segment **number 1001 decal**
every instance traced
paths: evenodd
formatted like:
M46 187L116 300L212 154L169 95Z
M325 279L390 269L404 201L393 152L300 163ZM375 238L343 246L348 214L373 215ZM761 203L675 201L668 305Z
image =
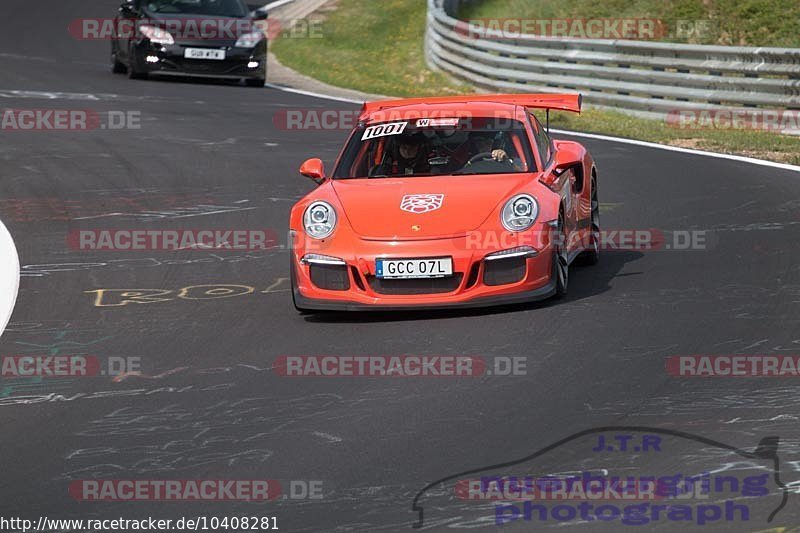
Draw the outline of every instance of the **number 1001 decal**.
M407 122L395 122L397 123L380 124L382 125L371 126L366 129L362 137L362 141L368 140L374 138L402 134L407 125Z

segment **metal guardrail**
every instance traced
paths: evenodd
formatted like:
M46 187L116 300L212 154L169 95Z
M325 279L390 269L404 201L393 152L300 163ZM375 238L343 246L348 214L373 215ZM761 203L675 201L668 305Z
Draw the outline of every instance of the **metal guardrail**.
M663 116L677 110L728 108L742 106L751 108L800 109L800 49L714 46L642 41L540 37L532 35L507 36L495 30L472 27L454 16L462 0L429 0L425 46L428 65L486 90L508 92L561 92L566 89L582 92L587 103L600 106L620 108L644 115Z

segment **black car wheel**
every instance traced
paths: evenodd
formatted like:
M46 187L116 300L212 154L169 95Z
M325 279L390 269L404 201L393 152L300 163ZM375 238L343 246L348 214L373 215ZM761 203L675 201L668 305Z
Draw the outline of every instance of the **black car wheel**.
M128 54L128 62L127 71L129 79L144 79L147 77L147 73L137 70L136 67L137 59L135 50L131 47Z
M600 250L600 205L598 200L597 185L596 180L592 180L591 189L591 233L590 238L591 240L589 249L581 254L581 264L586 265L595 265L599 262Z
M112 43L111 54L111 58L112 72L115 74L123 74L127 72L127 68L125 64L121 63L118 59L118 53L115 45Z
M567 255L565 229L563 215L560 213L555 235L555 240L553 258L553 275L556 279L556 287L555 298L561 298L567 294L569 277L569 267Z

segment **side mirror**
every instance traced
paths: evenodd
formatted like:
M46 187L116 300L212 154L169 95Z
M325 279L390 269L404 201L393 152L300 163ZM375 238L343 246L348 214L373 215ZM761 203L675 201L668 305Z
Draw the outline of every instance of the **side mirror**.
M268 10L267 12L264 8L260 8L255 10L254 10L251 15L251 19L254 20L264 20L268 19L269 15Z
M318 184L323 183L326 179L324 168L324 165L321 159L317 158L313 158L305 161L301 166L299 170L300 174L313 180Z
M578 146L574 143L567 141L555 141L555 164L553 172L556 176L559 176L571 168L582 164L581 152Z
M119 11L124 14L129 14L135 12L136 8L136 0L124 0L119 7Z

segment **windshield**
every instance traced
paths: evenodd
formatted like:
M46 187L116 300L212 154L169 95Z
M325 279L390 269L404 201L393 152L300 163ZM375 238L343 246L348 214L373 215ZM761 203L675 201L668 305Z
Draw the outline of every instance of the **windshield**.
M176 14L203 15L240 18L247 16L249 12L244 4L239 0L157 0L146 2L146 6L147 10L153 13L164 14Z
M524 125L515 119L474 118L437 118L387 122L359 126L351 138L333 175L334 179L363 178L379 178L399 176L413 177L439 175L494 174L518 173L535 171L535 166Z

